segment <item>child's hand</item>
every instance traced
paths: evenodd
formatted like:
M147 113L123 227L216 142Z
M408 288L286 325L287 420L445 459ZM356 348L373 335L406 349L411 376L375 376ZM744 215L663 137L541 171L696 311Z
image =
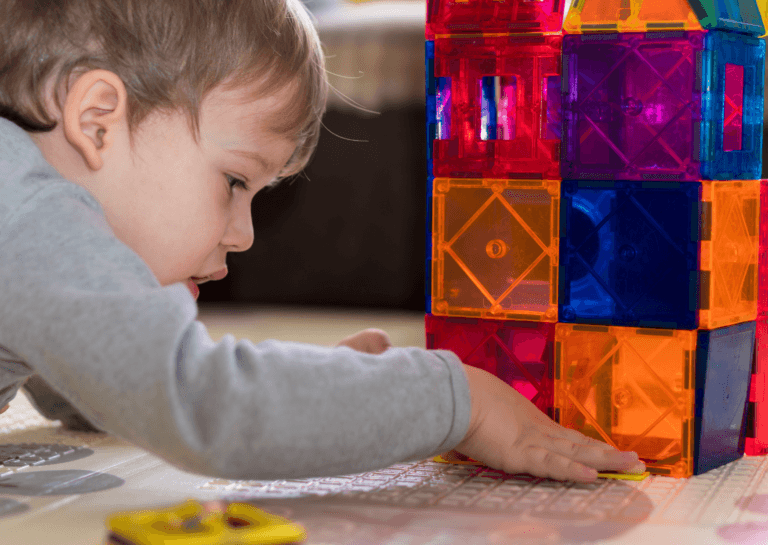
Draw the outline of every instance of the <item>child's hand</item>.
M510 473L528 473L536 476L561 480L592 482L597 478L597 470L639 473L645 470L644 464L639 461L636 453L621 452L608 445L556 424L516 390L490 373L475 367L464 365L468 377L472 400L472 414L468 433L455 450L489 466Z
M337 346L346 346L358 351L371 354L380 354L392 346L390 339L387 333L378 329L366 329L348 337L339 342Z

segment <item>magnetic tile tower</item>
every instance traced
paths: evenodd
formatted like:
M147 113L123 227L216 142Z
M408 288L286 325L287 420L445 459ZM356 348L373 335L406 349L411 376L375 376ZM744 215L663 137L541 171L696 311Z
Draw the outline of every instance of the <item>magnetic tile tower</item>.
M637 451L652 473L680 477L702 473L744 455L768 452L768 402L765 398L768 363L768 185L761 181L765 44L765 28L756 0L576 0L565 18L560 0L428 0L426 34L428 181L426 332L428 348L453 350L466 364L485 369L511 385L557 422L625 450Z

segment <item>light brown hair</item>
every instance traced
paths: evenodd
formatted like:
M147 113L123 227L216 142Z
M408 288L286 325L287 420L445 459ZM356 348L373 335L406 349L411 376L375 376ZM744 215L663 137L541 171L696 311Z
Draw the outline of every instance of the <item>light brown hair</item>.
M294 93L285 110L272 117L281 121L273 130L296 140L297 148L280 176L288 176L301 171L310 159L318 139L327 93L324 60L318 37L308 13L299 0L3 0L0 4L0 116L11 120L29 132L53 131L57 124L45 109L44 88L51 78L55 78L55 101L63 109L59 90L62 83L81 70L102 69L112 71L122 79L127 91L127 121L132 146L134 132L152 111L183 111L187 116L192 134L198 141L200 105L207 93L219 85L226 89L254 89L253 96L266 96L290 86Z

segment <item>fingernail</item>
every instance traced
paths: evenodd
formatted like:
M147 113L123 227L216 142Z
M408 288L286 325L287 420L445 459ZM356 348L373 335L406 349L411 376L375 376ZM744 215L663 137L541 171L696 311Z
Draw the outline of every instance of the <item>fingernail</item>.
M638 462L638 463L634 465L630 468L626 470L625 469L625 473L636 474L641 474L645 472L646 471L646 467L644 463L642 462Z
M582 470L582 475L584 479L593 480L597 479L598 474L597 470L588 467L584 467Z
M635 462L639 460L638 454L635 452L622 452L623 456L626 461Z

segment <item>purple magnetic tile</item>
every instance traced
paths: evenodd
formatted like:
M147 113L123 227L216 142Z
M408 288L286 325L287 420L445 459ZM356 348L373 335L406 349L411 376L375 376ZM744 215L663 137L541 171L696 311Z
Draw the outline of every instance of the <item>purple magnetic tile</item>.
M703 48L704 32L605 34L601 35L568 35L563 40L563 132L561 172L563 179L700 180L698 138L701 115L701 98L696 86L697 55Z

